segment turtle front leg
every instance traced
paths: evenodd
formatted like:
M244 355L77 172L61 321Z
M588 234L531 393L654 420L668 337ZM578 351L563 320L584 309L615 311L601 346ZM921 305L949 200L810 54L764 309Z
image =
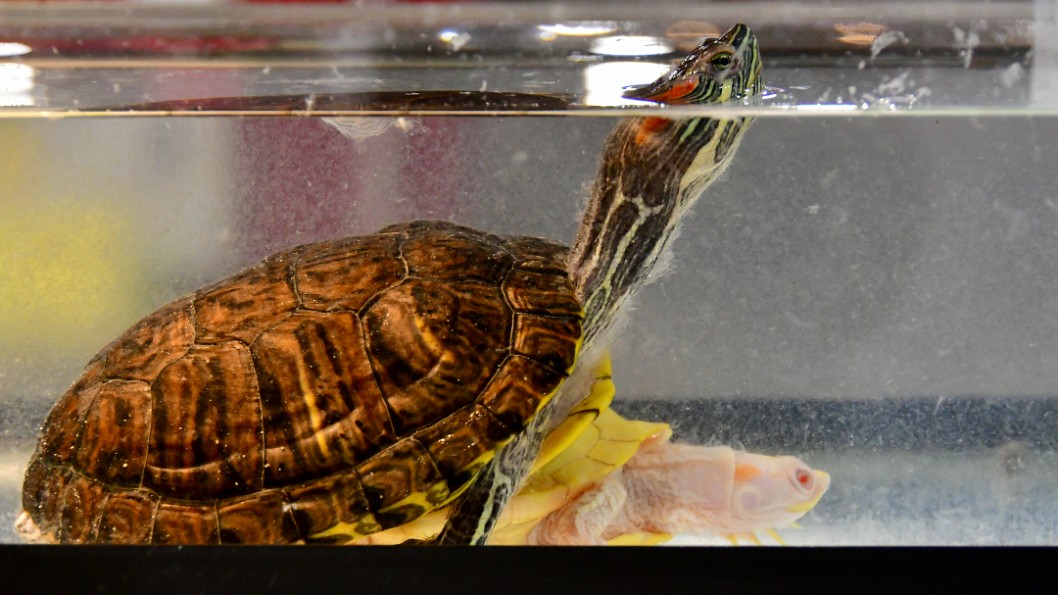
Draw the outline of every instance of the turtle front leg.
M528 540L529 545L607 545L603 535L622 511L628 498L628 494L621 480L621 472L617 471L602 482L583 492L562 507L545 518L529 533Z

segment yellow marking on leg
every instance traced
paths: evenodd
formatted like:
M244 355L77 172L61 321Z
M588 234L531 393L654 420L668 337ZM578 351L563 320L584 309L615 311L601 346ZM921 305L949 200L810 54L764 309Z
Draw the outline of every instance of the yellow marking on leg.
M351 522L340 522L331 527L310 536L310 540L316 539L317 540L333 536L350 536L354 539L372 534L381 531L381 525L378 523L373 514L369 513Z
M357 538L350 542L351 545L395 545L403 543L409 540L428 540L439 534L448 518L449 509L434 511L402 525Z

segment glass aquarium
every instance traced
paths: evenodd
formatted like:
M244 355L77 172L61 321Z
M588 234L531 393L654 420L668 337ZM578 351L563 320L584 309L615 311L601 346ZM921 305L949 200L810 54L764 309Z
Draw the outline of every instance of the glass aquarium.
M831 475L831 488L795 528L778 528L785 543L808 545L1058 544L1058 167L1058 15L1052 2L883 2L741 2L636 4L514 3L320 5L19 2L0 4L0 542L15 543L23 476L44 417L97 352L139 319L173 300L299 244L370 233L390 224L419 219L445 220L500 234L532 235L572 244L610 131L626 117L755 117L729 167L686 216L668 262L638 295L627 321L611 338L616 409L627 417L670 423L677 441L796 456ZM761 46L766 90L750 100L711 105L659 106L622 97L627 87L652 81L706 38L737 23L752 26ZM726 539L676 535L673 544L727 544Z

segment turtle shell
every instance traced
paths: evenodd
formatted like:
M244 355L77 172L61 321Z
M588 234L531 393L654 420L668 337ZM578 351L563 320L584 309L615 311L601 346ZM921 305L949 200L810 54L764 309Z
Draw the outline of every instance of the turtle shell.
M456 498L495 451L517 433L556 390L574 364L581 328L581 311L565 269L566 248L539 239L497 236L446 223L420 222L389 227L374 235L306 245L271 256L256 266L178 300L149 315L100 352L47 417L23 486L23 507L45 540L61 542L148 543L285 543L323 539L339 541L400 525Z

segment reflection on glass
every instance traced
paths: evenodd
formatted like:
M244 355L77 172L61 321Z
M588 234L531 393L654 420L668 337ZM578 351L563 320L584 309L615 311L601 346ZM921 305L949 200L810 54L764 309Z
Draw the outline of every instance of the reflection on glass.
M668 70L668 65L646 62L628 62L622 61L590 65L584 69L585 104L591 106L612 106L633 105L641 102L624 98L623 93L626 87L632 84L649 81L656 78Z
M34 106L32 95L34 68L25 64L8 63L0 65L0 106L7 107ZM11 45L22 45L20 44L7 44Z
M623 56L645 56L669 54L673 52L674 48L661 38L650 36L609 36L595 39L590 46L591 53L602 55Z
M11 42L0 42L0 58L19 56L27 54L31 52L32 48L26 44Z
M540 39L547 41L552 40L560 36L585 37L608 34L612 33L618 29L618 23L611 21L582 21L575 22L539 25L536 27L540 32Z

